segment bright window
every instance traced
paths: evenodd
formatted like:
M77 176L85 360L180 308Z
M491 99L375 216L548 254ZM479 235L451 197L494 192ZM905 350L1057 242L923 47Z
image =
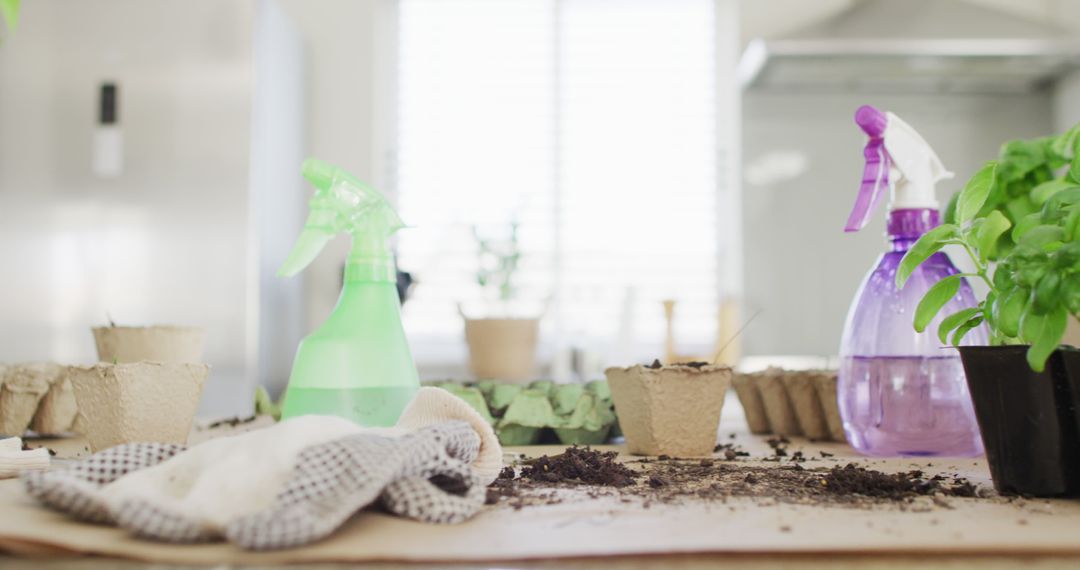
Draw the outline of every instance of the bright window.
M662 299L676 299L676 333L682 350L709 350L715 340L721 285L724 252L731 249L724 198L729 136L718 136L718 116L735 85L730 73L717 73L716 0L401 0L396 181L402 217L414 228L400 233L399 262L419 281L404 317L421 366L450 347L462 352L462 323L457 306L480 298L476 275L477 248L471 228L492 236L516 219L522 256L517 307L529 310L550 297L544 324L545 348L580 347L614 360L659 355L665 331Z

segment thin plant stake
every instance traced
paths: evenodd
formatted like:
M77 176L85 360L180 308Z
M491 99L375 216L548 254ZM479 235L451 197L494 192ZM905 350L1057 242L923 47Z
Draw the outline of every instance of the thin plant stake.
M762 313L763 309L759 309L750 317L746 321L714 354L712 361L713 365L717 364L724 351L734 340L738 338L748 325L752 322Z

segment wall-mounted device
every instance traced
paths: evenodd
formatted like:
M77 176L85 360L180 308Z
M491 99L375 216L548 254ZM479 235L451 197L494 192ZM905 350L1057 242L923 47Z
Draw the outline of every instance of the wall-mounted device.
M123 164L123 139L119 121L119 89L117 84L113 82L102 82L99 88L98 99L98 116L94 131L92 145L92 171L99 177L116 177L122 172Z

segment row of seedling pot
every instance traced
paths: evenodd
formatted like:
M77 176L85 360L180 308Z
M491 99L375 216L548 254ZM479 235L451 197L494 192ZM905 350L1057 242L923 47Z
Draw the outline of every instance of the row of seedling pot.
M749 430L755 434L774 434L788 436L802 436L815 441L846 441L837 400L837 372L829 370L787 370L771 367L765 370L751 373L737 374L732 383L744 410Z
M174 327L109 327L94 328L100 363L82 366L68 366L51 363L31 363L0 365L0 435L20 436L28 429L40 435L85 434L92 452L122 443L144 441L186 443L209 367L200 363L204 334L201 329Z
M595 445L604 443L617 434L617 423L607 382L596 381L585 384L558 384L549 380L536 380L527 385L491 380L483 380L475 383L463 383L452 381L431 382L426 384L445 389L465 401L492 425L501 443L508 446L518 446L560 442L566 445Z
M712 454L717 443L722 409L729 386L733 385L745 411L750 430L757 434L801 435L819 441L845 441L836 400L836 373L832 371L788 371L775 368L748 374L733 374L732 368L699 362L661 366L657 361L654 365L610 368L606 371L619 420L630 453L646 455L705 456Z

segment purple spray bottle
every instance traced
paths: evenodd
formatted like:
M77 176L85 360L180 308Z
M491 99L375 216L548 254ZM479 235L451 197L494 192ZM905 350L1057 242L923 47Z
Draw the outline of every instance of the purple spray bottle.
M845 230L852 233L864 227L888 188L892 189L886 229L890 247L862 282L847 315L840 351L841 363L838 382L839 407L848 441L861 453L878 456L976 456L983 450L958 351L940 345L936 333L941 317L977 304L969 284L963 282L959 291L922 334L913 330L913 313L925 293L936 281L959 272L944 252L935 254L920 266L900 290L895 287L895 274L902 257L920 236L941 223L934 183L952 177L930 146L913 128L891 113L886 113L865 105L857 110L855 121L870 138L864 152L866 162L861 189ZM965 342L986 344L986 332L981 328L968 333Z

